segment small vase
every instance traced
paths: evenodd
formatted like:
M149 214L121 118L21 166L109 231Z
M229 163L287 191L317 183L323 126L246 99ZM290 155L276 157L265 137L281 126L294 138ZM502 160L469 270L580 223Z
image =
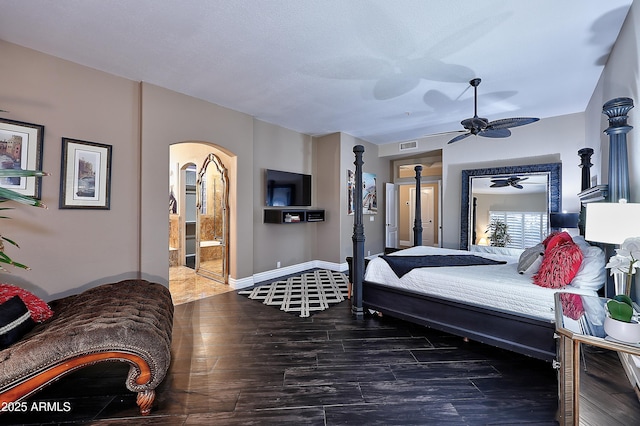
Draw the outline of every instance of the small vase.
M614 280L614 286L615 294L623 294L629 297L631 296L631 288L633 280L633 275L620 272L616 272L613 274Z

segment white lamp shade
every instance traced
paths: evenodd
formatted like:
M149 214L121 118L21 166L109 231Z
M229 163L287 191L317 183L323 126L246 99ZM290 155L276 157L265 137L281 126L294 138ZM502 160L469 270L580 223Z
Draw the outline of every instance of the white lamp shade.
M585 239L589 241L612 244L622 244L627 237L640 237L640 203L598 203L586 203Z

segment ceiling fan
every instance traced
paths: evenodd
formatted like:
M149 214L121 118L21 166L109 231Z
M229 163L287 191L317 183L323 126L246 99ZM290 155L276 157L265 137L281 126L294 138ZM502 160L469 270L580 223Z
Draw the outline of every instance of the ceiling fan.
M491 179L492 185L491 183L490 187L495 188L502 187L506 187L510 186L519 189L525 188L519 183L529 178L527 177L512 176L507 178L497 178Z
M477 88L481 81L481 78L473 78L469 83L474 89L474 116L470 118L461 121L461 125L469 132L455 137L448 142L449 144L460 141L471 135L475 135L492 138L505 138L511 135L509 128L530 124L539 120L538 118L530 118L526 117L510 118L489 121L485 118L478 117L477 112Z

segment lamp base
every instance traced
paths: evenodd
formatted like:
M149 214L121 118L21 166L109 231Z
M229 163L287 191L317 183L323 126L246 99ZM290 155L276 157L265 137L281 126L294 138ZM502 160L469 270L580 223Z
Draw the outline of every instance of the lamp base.
M614 280L614 290L616 295L623 294L630 298L631 295L631 289L633 278L629 279L627 274L620 272L616 272L613 274Z

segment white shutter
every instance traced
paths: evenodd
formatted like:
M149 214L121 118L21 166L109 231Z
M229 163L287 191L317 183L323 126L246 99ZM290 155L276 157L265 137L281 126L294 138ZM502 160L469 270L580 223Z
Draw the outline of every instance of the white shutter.
M545 238L547 227L547 212L520 212L498 211L490 211L490 222L494 220L499 220L507 224L507 232L510 238L510 242L505 247L521 249L531 247L541 242Z

